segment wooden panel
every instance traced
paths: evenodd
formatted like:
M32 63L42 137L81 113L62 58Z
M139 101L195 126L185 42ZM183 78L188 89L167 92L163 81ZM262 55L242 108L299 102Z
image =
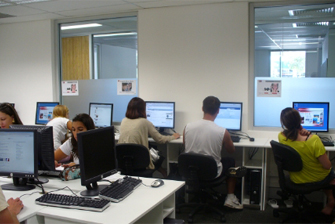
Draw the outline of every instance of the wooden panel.
M89 56L89 36L82 36L78 37L74 37L62 38L62 80L77 80L90 79Z

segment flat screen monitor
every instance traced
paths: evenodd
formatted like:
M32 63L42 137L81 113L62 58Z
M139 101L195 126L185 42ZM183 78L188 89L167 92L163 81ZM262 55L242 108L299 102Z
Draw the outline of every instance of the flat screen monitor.
M37 132L38 145L37 148L38 148L37 159L38 170L41 171L54 171L55 169L54 149L53 134L53 128L52 126L30 125L11 125L10 127L11 129L22 130L36 130Z
M328 132L329 130L329 102L293 102L293 108L297 110L300 114L301 118L301 123L302 127L311 132Z
M35 124L46 124L52 119L53 111L54 107L60 104L58 103L60 102L37 102L36 111Z
M148 120L153 123L153 124L156 128L160 128L161 130L165 128L172 128L172 130L175 126L175 102L152 101L151 101L146 101L146 110L147 120Z
M115 148L114 126L110 126L105 128L95 129L83 132L77 134L78 142L78 151L80 164L81 180L81 185L86 186L87 190L81 192L81 196L97 196L101 190L108 185L98 185L97 182L98 181L117 172L117 166Z
M4 129L0 129L0 176L9 176L13 178L13 184L6 184L1 186L3 190L18 190L16 191L30 190L35 188L35 186L27 184L28 179L37 177L38 175L37 162L36 164L37 156L38 145L37 130L26 130Z
M243 106L242 102L220 102L220 108L219 113L216 118L214 122L218 125L225 128L229 131L241 131L242 129L242 106Z
M113 104L111 103L90 103L89 106L89 114L94 122L95 126L95 127L99 128L112 126L113 118Z

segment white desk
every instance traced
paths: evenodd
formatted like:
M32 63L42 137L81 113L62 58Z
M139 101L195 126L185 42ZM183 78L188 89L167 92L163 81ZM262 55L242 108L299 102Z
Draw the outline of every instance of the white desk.
M180 181L164 180L165 184L158 188L147 187L143 185L139 186L135 191L122 201L118 203L112 203L104 212L95 212L72 209L68 209L44 206L35 204L35 199L41 196L40 194L34 194L21 197L25 207L18 216L20 222L24 221L29 224L32 223L48 223L52 224L61 223L120 223L162 223L165 217L175 218L175 192L183 186L184 182ZM57 178L55 179L50 179L49 183L43 185L46 191L49 191L62 188L68 186L77 194L86 188L80 185L80 179L68 181L62 181ZM20 196L41 190L38 187L33 190L27 191L3 191L7 199L11 197L15 198ZM152 178L141 178L146 185L150 185L154 179ZM0 184L11 182L11 179L0 178ZM66 189L54 193L71 194L70 190ZM107 182L98 182L101 184L107 184Z

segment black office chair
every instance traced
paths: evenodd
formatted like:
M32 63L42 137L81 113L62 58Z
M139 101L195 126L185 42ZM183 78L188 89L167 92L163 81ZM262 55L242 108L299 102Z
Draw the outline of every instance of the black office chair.
M114 147L116 147L116 155L118 163L118 167L123 175L139 176L144 177L152 177L153 174L155 170L151 169L146 169L149 165L150 161L150 157L148 149L144 146L139 144L125 143L121 144L118 144Z
M296 184L291 181L289 175L285 175L284 171L296 172L300 171L303 167L303 163L301 158L298 152L294 149L289 146L282 144L272 140L270 143L273 151L275 161L277 165L279 181L281 191L278 191L277 194L282 197L283 200L287 200L290 196L294 198L294 203L292 208L280 207L273 210L273 215L278 218L279 212L288 213L288 217L281 222L289 221L295 219L299 222L303 221L306 222L312 222L311 214L320 215L320 213L315 213L315 208L311 207L311 202L304 195L327 188L331 187L328 183L324 186L305 184Z
M184 203L177 205L177 212L179 212L182 207L196 207L193 211L189 213L188 223L192 223L195 214L203 209L207 209L216 212L220 217L220 222L226 222L225 216L224 212L217 208L217 204L212 204L211 201L221 199L221 195L216 191L213 188L218 186L224 183L226 178L222 177L216 178L217 174L217 164L213 157L211 156L204 155L192 153L183 153L179 155L178 162L179 171L181 176L185 179L186 185L185 192L194 195L197 202L193 203ZM223 206L224 200L220 200L220 202Z

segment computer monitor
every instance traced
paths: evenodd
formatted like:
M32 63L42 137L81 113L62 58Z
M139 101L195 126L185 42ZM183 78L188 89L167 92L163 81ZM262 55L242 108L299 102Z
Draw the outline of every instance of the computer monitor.
M11 129L28 131L29 130L36 130L37 132L37 136L38 142L37 149L38 147L37 153L38 157L37 158L38 171L54 171L55 169L54 149L53 134L53 127L51 126L29 125L10 125Z
M53 111L54 107L60 104L58 103L60 102L37 102L36 111L35 124L46 124L52 119Z
M302 127L311 132L328 132L329 130L329 102L293 102L293 108L297 110L300 114L301 118L301 123Z
M109 176L117 172L117 166L115 148L114 126L110 126L105 128L95 129L83 132L77 134L78 142L78 151L80 164L81 180L81 185L86 186L87 190L81 192L81 196L97 196L101 190L109 185L98 185L97 182L105 177Z
M175 126L175 102L152 101L146 101L146 110L147 120L148 120L153 123L153 125L157 128L159 128L161 132L165 129L163 128L169 128L173 129Z
M95 126L95 127L99 128L112 126L113 118L113 104L111 103L90 103L89 106L89 114L94 122Z
M27 130L5 129L0 129L0 176L10 176L13 180L13 184L9 184L1 185L3 190L12 190L21 191L30 190L35 188L35 186L27 184L29 178L34 178L38 176L37 163L36 164L37 156L38 145L37 130Z
M241 131L242 129L242 106L243 106L242 102L220 102L220 108L219 113L214 121L216 124L227 129L229 131Z

